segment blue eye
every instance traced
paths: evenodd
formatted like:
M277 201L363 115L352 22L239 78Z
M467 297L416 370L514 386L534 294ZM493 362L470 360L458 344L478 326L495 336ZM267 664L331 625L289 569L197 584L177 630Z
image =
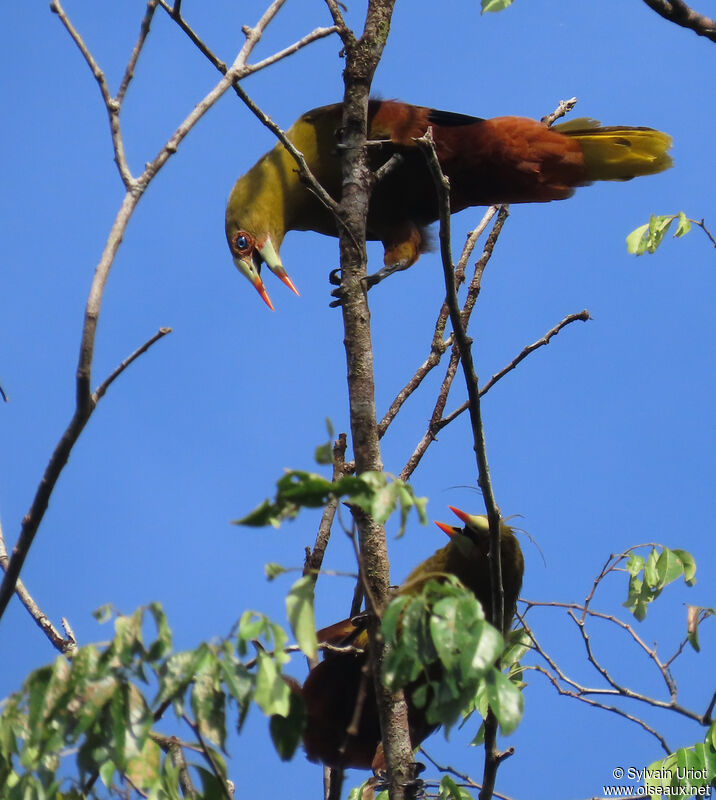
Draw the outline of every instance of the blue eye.
M235 245L238 251L244 251L248 249L249 243L247 237L243 234L238 234L235 240Z

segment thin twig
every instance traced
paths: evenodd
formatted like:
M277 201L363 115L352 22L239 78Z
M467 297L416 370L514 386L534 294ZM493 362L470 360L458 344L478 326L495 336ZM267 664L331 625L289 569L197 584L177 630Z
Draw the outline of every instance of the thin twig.
M543 337L529 345L525 346L517 356L488 380L480 390L480 397L484 396L493 386L533 352L541 347L546 346L554 336L566 326L576 321L588 321L592 319L587 310L565 316L563 320L548 331ZM467 401L439 421L436 425L436 432L440 430L469 408Z
M209 765L214 776L218 779L222 792L227 800L234 800L234 793L232 787L217 763L210 749L206 744L202 735L199 724L195 722L185 713L181 716L191 729L199 742L202 754Z
M307 548L303 574L314 574L316 578L321 569L324 555L330 536L332 526L338 504L338 498L332 498L325 506L322 515L313 549ZM345 454L347 446L347 438L345 433L340 433L333 446L333 471L332 480L335 482L347 474L345 467Z
M178 769L178 780L182 791L183 797L189 800L195 800L197 794L192 782L188 764L184 755L183 748L186 744L181 742L177 737L158 734L154 732L150 732L150 737L162 750L168 754L174 767ZM201 752L200 748L190 747Z
M497 218L487 238L482 254L475 267L461 315L464 327L466 326L479 296L482 274L491 256L508 214L506 206L497 207L492 206L486 212L476 229L469 234L461 256L455 270L455 285L458 286L464 281L465 267L479 236L497 213ZM401 480L407 480L416 468L430 445L435 440L460 358L460 349L453 340L452 351L446 372L440 387L427 430L414 450L400 474ZM442 333L449 314L447 303L442 304L435 330Z
M612 690L601 690L584 687L568 677L558 666L554 660L539 643L534 632L526 622L525 617L518 612L517 616L531 640L534 649L549 665L553 671L553 673L539 665L529 665L522 668L536 671L548 678L560 695L571 697L587 704L619 715L638 725L657 739L667 754L673 752L670 748L664 737L644 721L616 706L608 705L587 695L612 695L617 694ZM565 688L562 683L572 687L572 689Z
M0 589L0 619L2 617L19 579L19 575L49 502L50 497L57 480L69 457L71 450L108 387L123 371L155 342L171 329L161 329L158 333L123 362L100 386L96 392L86 397L78 395L77 406L70 423L55 449L38 488L29 511L23 519L20 535L13 550L11 558L5 567L5 573ZM127 193L126 199L134 196Z
M441 765L421 746L418 751L426 757L439 772L453 775L459 778L466 786L477 789L482 789L481 784L475 781L468 775L449 765ZM509 796L493 790L493 796L499 798L499 800L513 800Z
M552 112L541 119L542 122L549 127L553 125L557 120L573 110L578 101L576 97L573 97L569 99L560 101L556 109Z
M703 217L700 221L692 220L696 225L702 229L715 248L716 248L716 238L711 234L710 230L706 226Z
M355 35L346 23L341 11L339 3L335 0L325 0L327 6L330 12L334 22L338 30L339 36L347 47L352 47L356 45Z
M168 327L162 327L149 339L119 364L117 368L103 381L93 394L95 404L102 398L111 384L138 358L154 344L173 330Z
M270 130L279 140L297 163L299 174L308 187L325 207L336 217L338 206L336 202L325 190L312 173L303 155L288 138L285 132L267 115L258 107L238 83L234 87L237 94L262 124Z
M59 18L80 51L98 84L109 119L112 142L114 150L115 160L122 180L127 190L132 191L136 189L136 182L128 166L122 138L119 118L120 106L120 101L112 97L109 88L105 75L82 38L69 19L59 0L52 0L50 8Z
M157 7L158 0L148 0L145 15L141 23L139 36L133 49L115 99L117 104L121 106L130 83L133 78L137 62L149 32L152 19Z
M70 653L77 649L77 642L68 625L64 626L68 636L63 637L40 608L27 590L23 582L18 579L15 588L16 594L31 616L56 649L62 653ZM1 523L0 525L0 568L6 572L10 561L6 548Z

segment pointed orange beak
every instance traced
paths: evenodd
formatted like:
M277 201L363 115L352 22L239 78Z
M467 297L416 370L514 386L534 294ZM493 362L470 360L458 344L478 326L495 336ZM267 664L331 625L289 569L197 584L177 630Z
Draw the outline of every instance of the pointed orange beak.
M254 287L264 301L273 312L275 310L273 305L262 281L259 276L257 282L253 283Z
M277 268L273 270L273 271L282 282L297 295L300 296L300 294L296 288L292 281L286 272L283 268L279 269Z
M438 521L435 521L435 524L445 533L450 537L452 537L460 533L460 529Z
M449 508L463 523L468 524L470 519L470 515L461 510L457 508L452 506L448 506Z

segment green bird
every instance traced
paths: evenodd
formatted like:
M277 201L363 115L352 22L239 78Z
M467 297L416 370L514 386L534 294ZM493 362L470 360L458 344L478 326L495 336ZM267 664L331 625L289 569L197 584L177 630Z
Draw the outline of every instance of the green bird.
M393 101L371 100L368 111L368 138L375 143L369 150L370 167L376 170L396 154L401 158L373 189L367 221L367 238L384 243L384 268L369 279L369 286L394 271L410 267L428 247L427 227L438 219L439 211L433 180L415 140L432 128L436 152L444 173L449 179L452 214L470 206L504 203L544 202L568 198L577 187L599 180L626 180L663 171L673 163L667 152L672 142L667 134L646 127L601 127L597 122L583 118L550 127L530 118L509 116L485 119ZM237 181L228 200L225 223L227 240L236 267L249 280L269 307L274 309L260 274L263 263L298 295L281 261L280 248L287 230L310 230L337 237L336 219L300 179L295 160L280 142ZM338 146L342 117L342 103L316 108L303 114L286 133L289 140L302 152L313 175L333 199L341 199L342 169Z
M336 623L318 632L318 641L336 645L353 644L355 652L339 653L327 651L324 659L310 671L302 687L292 680L291 688L305 700L307 719L303 740L308 759L334 767L373 767L381 738L380 726L372 678L367 673L367 631L354 618ZM475 594L489 618L491 605L488 521L484 515L469 515L458 509L450 507L464 524L463 528L435 523L451 537L449 542L416 567L397 590L397 595L418 594L429 579L444 579L446 575L454 575ZM505 616L503 629L505 633L510 629L522 583L524 560L518 540L509 526L501 523L500 540ZM412 703L412 692L420 685L420 681L406 689L411 743L415 748L439 726L426 720L425 709ZM362 683L365 695L356 731L348 737L347 730L353 719Z

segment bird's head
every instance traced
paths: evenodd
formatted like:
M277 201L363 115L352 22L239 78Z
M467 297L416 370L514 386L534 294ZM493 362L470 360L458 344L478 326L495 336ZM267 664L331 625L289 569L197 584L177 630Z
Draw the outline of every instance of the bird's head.
M486 554L489 549L489 524L487 516L483 515L471 515L452 506L449 506L450 510L464 523L465 527L463 528L436 521L436 525L447 534L458 547L460 546L460 541L459 537L466 537L470 544Z
M282 264L279 251L285 233L284 212L280 193L272 190L272 182L265 177L267 160L266 156L252 170L237 181L230 195L226 210L225 228L227 240L236 267L251 283L268 306L274 309L261 277L261 268L264 263L284 283L295 293L299 294Z
M274 308L261 277L261 268L263 263L293 291L298 295L298 291L291 280L281 262L280 256L269 232L258 233L230 221L227 214L226 234L229 246L236 267L252 284L269 308Z

